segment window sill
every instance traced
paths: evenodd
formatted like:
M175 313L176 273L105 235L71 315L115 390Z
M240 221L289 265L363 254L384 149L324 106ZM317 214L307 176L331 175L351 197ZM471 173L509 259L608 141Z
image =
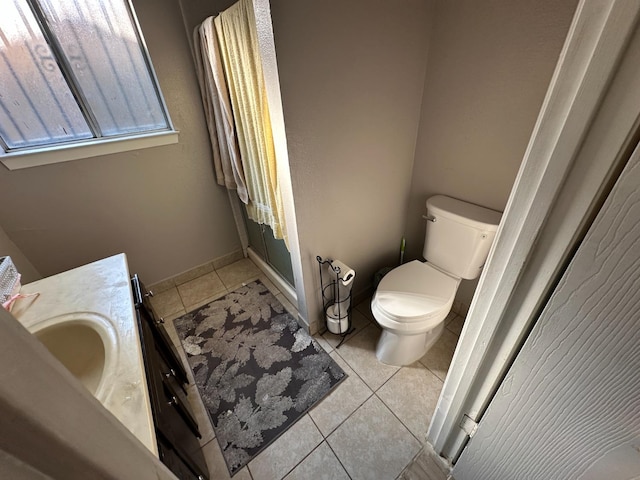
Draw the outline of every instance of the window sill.
M0 153L0 162L10 170L15 170L99 156L178 143L178 131L168 131L164 132L116 138L95 140L69 145L60 145L5 154Z

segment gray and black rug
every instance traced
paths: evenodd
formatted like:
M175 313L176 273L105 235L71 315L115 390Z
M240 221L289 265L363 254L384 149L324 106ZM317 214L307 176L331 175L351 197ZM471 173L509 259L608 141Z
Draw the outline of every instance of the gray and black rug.
M275 297L260 281L256 281L175 320L174 324L180 337L204 404L210 415L217 438L231 476L291 426L345 378L346 374L317 343L303 330Z

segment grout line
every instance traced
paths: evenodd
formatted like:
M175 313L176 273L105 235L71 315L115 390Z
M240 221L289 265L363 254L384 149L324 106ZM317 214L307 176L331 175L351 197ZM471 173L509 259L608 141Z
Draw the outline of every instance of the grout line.
M186 306L183 299L181 293L180 295L180 291L177 286L175 287L181 302L182 306L186 313L187 311Z
M445 378L444 379L440 378L439 374L434 371L429 367L423 363L419 360L418 361L419 364L428 370L437 378L443 383L444 383L448 374L451 364L451 360L445 374Z
M396 371L375 390L374 389L374 393L376 393L382 388L399 372L405 367L399 367Z
M404 423L396 414L378 395L374 394L382 403L392 414L401 424L418 443L419 449L412 459L410 459L408 463L402 468L400 472L396 477L397 479L401 475L404 470L412 463L413 459L417 455L421 452L424 447L423 441L420 441L407 425L404 424Z
M353 371L354 375L360 379L368 390L371 392L362 402L358 404L352 412L342 421L336 426L325 436L316 423L313 419L309 412L309 416L316 426L325 440L335 432L339 428L365 403L371 398L374 394L373 390L367 385L351 367L348 367ZM314 406L314 408L321 404L322 400L318 404Z
M372 323L376 320L374 319L370 318L368 310L367 312L362 311L359 307L362 304L359 304L354 307L355 311L356 310L364 317L368 320L369 323Z
M366 383L364 384L368 387L371 392L371 394L348 415L344 420L331 431L327 437L327 438L333 434L345 423L361 408L364 404L372 398L375 394Z
M283 479L292 472L302 463L318 449L322 444L322 443L326 442L326 438L325 440L323 436L323 440L306 455L295 465L289 470L281 477ZM315 425L317 429L317 424L316 426L314 422L314 427ZM322 437L322 431L321 433L320 431L321 435ZM312 421L313 423L313 419L311 419Z
M215 438L214 436L213 438L206 442L207 443L202 444L200 448L201 450L206 446L210 444L211 442L215 440L217 442L216 436Z
M400 367L386 380L381 384L378 388L374 389L365 381L363 377L360 376L354 368L343 356L339 354L339 350L335 348L333 349L341 358L350 368L363 382L374 394L376 392L394 376L404 367ZM368 325L360 331L361 332L370 327L372 325ZM345 342L348 343L353 337Z
M311 420L314 425L318 430L323 438L323 441L327 439L326 438L311 415L310 416L310 411L314 409L313 408L307 412L306 415L309 415L310 420ZM325 397L326 399L326 396L315 405L314 404L314 408L320 404Z
M180 284L179 285L174 282L176 290L180 299L184 309L188 312L187 307L182 296L178 287L185 285L190 282L194 281L212 273L214 273L220 281L224 288L225 295L226 294L230 293L230 288L221 277L218 272L219 269L215 269L213 266L213 262L210 262L212 267L212 271L203 273L203 274ZM237 284L239 285L252 281L258 278L257 275L255 278L251 277L251 280L243 280ZM229 266L240 261L240 260L232 263L221 268L221 269ZM211 297L217 295L217 291L208 296ZM200 302L195 302L194 305L198 303ZM207 298L206 296L203 300ZM222 293L222 290L219 291Z
M422 365L428 370L439 380L444 384L446 378L446 374L445 376L445 379L440 378L440 376L435 372L428 367L422 364L420 365ZM448 369L447 372L448 374Z
M342 361L346 363L353 372L367 387L368 388L373 391L360 375L357 372L342 355L341 356L338 350L334 348L333 351L334 352L342 359Z
M367 396L365 400L361 403L341 422L335 427L331 431L325 438L327 438L333 434L339 428L360 408L373 396L376 395L374 391L351 366L344 358L338 355L349 367L355 376L360 379L365 386L372 393Z
M351 341L357 336L363 332L363 331L371 326L370 322L358 331L357 329L355 333L350 334L349 338L345 340L341 346L343 346ZM334 351L338 351L339 349L335 347L332 346L332 347ZM336 335L334 334L333 334L327 330L324 332L332 335Z
M376 394L378 393L374 393L374 394L380 401L405 428L422 447L422 443L405 423L399 418L391 407L385 403L383 399ZM406 468L406 466L402 469Z
M347 469L340 459L340 458L333 449L328 441L328 437L332 435L345 423L366 403L373 397L375 397L382 403L384 407L388 409L392 414L411 435L420 445L422 448L422 444L409 429L382 400L381 398L377 396L375 392L372 392L372 394L350 414L336 427L330 433L325 439L328 445L351 480L352 477L349 474ZM408 464L403 467L401 471L402 473Z
M376 393L353 368L335 349L333 351L341 358L343 362L347 364L349 368L353 373L365 386L372 393L367 396L365 400L361 403L341 422L335 427L331 431L326 437L321 433L325 439L330 436L339 428L360 408Z
M229 293L229 290L225 288L224 290L220 290L213 294L189 305L188 309L185 305L185 313L190 313L208 304L218 300Z
M346 474L351 480L353 478L349 473L347 469L333 448L327 440L324 441L328 444L327 445L336 458Z

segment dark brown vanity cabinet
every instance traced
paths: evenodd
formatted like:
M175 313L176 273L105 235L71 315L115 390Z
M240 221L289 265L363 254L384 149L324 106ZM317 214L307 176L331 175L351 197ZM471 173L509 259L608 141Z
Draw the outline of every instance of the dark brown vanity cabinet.
M186 397L187 375L179 356L164 327L162 318L157 316L150 305L149 298L152 294L146 290L135 274L132 282L138 325L141 337L144 361L160 459L180 480L209 479L206 463L200 447L200 433L194 415Z

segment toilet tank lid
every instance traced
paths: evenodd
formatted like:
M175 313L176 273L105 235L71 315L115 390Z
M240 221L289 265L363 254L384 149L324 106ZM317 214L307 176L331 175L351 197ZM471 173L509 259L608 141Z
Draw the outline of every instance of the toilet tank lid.
M441 216L469 226L477 228L484 231L496 231L502 215L500 212L443 195L438 195L428 198L426 204L428 213L436 217Z

